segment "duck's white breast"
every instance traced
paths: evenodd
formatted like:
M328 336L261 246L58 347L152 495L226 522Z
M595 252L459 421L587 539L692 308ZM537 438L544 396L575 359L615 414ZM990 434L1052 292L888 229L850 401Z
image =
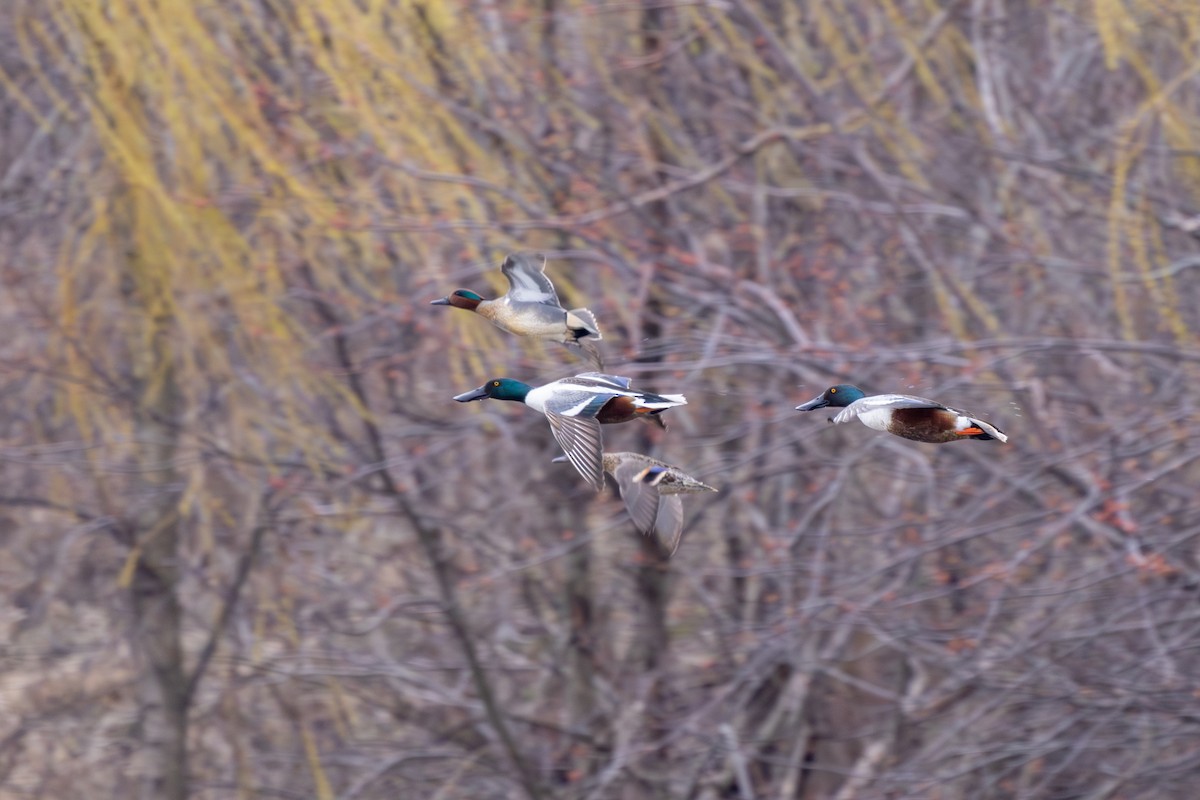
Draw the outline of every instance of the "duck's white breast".
M887 431L891 421L892 409L887 407L867 406L857 409L857 415L863 424L872 429L883 431Z
M540 412L545 413L546 402L551 395L549 385L532 388L527 395L524 402L529 407Z

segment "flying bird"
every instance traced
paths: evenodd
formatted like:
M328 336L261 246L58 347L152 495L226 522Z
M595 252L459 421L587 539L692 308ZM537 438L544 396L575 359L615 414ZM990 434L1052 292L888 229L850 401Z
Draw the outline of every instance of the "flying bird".
M585 308L567 310L560 303L553 285L545 274L545 258L538 264L531 255L515 253L505 257L501 270L509 284L509 291L500 298L489 300L469 289L458 289L445 297L430 302L434 305L446 305L471 311L485 318L501 329L519 336L560 343L579 350L600 369L602 364L596 342L602 338L593 313Z
M457 402L468 402L487 398L519 402L546 415L552 433L570 461L593 488L601 492L604 484L600 425L621 423L635 419L644 419L665 426L658 416L667 409L686 404L686 398L680 394L662 395L632 390L630 378L595 372L587 372L536 387L510 378L495 378L477 388L454 397Z
M821 395L797 407L796 410L808 411L826 407L842 407L841 411L831 420L835 423L844 423L857 418L869 428L888 432L911 440L934 443L943 443L967 439L1008 441L1008 437L996 427L967 413L924 398L897 394L867 395L857 386L841 384L829 388Z
M602 457L603 469L615 479L628 512L638 530L644 534L656 534L666 540L671 555L677 550L683 530L683 511L681 494L719 491L703 483L674 466L641 454L629 452L605 452ZM567 461L567 456L559 456L553 461Z

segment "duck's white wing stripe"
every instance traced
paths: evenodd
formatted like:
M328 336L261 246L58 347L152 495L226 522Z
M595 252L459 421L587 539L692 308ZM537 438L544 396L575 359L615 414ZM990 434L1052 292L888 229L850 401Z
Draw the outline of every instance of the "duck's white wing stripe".
M655 463L648 457L635 453L620 453L621 460L612 472L623 492L626 485L642 485L636 479L639 474Z
M586 417L595 416L599 409L596 407L604 405L601 401L607 399L602 397L587 397L576 404L557 412L565 416L574 417L578 417L582 416Z
M545 414L550 424L552 433L569 460L594 489L602 491L604 483L604 477L600 423L591 417L582 417L566 416L547 409Z
M544 411L571 417L595 417L606 402L618 393L610 392L599 392L588 390L572 390L568 387L559 387L554 394L544 402Z
M545 261L538 265L532 256L524 254L510 254L500 268L510 284L509 299L521 302L536 302L560 305L554 287L544 273Z

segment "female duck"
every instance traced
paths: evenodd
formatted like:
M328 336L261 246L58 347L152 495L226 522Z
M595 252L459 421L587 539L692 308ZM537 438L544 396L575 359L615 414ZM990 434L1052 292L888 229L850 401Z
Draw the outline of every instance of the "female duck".
M671 554L677 549L683 529L683 512L681 494L719 491L694 478L676 467L641 454L630 452L606 453L602 457L604 471L611 475L616 482L628 512L638 530L644 534L656 534L664 539ZM566 456L560 456L553 461L566 461Z
M638 418L663 424L657 416L669 408L686 404L685 396L677 394L662 395L632 390L630 378L594 372L589 372L536 387L508 378L496 378L473 390L453 397L457 402L468 402L487 398L520 402L544 414L549 421L552 433L570 461L587 481L598 491L603 490L604 478L600 425L621 423Z
M796 410L807 411L827 407L843 407L831 421L843 424L857 417L869 428L889 432L908 439L924 442L942 443L960 440L966 438L1006 442L1009 437L994 426L960 411L924 398L895 394L867 396L861 389L853 385L841 384L828 389L821 395L797 407Z
M544 273L545 260L539 265L527 254L511 254L504 261L500 269L509 283L509 292L496 300L487 300L468 289L458 289L446 297L430 302L435 305L446 305L472 311L487 319L499 328L519 336L558 342L581 350L599 367L600 361L595 342L602 338L594 316L587 308L567 310L560 303L553 285Z

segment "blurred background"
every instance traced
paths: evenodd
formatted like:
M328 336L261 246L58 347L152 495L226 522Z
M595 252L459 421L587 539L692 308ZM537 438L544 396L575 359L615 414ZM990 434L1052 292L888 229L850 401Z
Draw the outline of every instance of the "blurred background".
M1200 774L1200 521L1196 381L1200 360L1200 6L1190 0L1102 0L1054 3L993 0L678 0L593 3L576 0L230 0L11 0L0 7L0 710L0 798L790 798L852 800L919 798L1194 798ZM652 391L687 394L665 431L635 424L607 428L606 446L663 457L721 491L685 498L686 531L675 555L635 530L613 488L597 496L563 463L542 415L512 403L455 404L450 397L501 375L539 384L590 368L564 347L524 342L467 313L428 304L461 286L492 297L506 289L498 264L512 250L542 251L564 304L596 312L607 368ZM836 382L933 397L997 424L1011 441L923 445L792 409Z

